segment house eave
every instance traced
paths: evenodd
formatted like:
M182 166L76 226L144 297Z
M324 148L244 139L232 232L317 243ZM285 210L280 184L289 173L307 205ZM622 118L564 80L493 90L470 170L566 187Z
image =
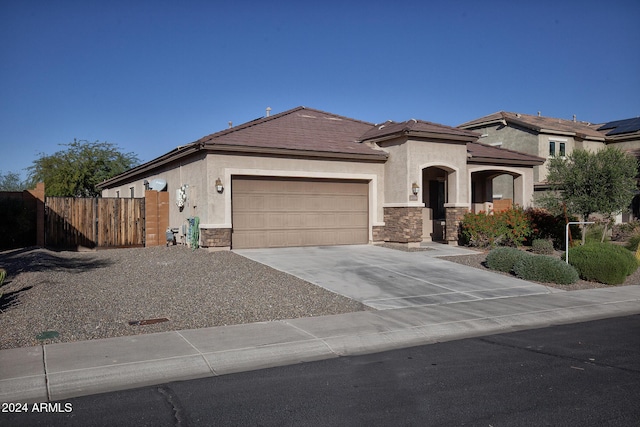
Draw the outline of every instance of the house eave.
M379 143L404 137L409 138L418 138L426 140L430 140L443 141L449 143L459 143L476 142L480 135L476 136L468 135L458 135L446 133L424 132L408 131L404 131L396 132L378 137L363 139L359 142Z
M202 147L202 143L192 143L184 146L181 146L157 158L124 172L121 174L104 181L97 186L100 188L108 188L130 180L138 176L149 172L162 166L176 161L177 160L190 156L199 151Z
M530 167L542 165L545 162L541 160L528 160L506 159L495 158L477 157L469 157L466 164L486 164L501 165L524 166L528 166Z
M208 153L217 153L229 155L235 153L249 155L277 156L297 158L318 159L349 160L375 162L386 162L388 155L382 151L378 154L324 152L320 151L270 148L230 145L208 144L198 142L187 145L183 147L179 147L164 155L141 165L110 179L104 181L98 186L101 188L107 188L119 185L124 182L141 177L165 165L195 154L201 151Z
M495 125L501 125L506 126L507 124L506 120L502 118L497 119L487 120L486 121L469 124L463 124L456 127L467 130L483 128Z
M567 131L562 131L553 129L541 128L538 132L542 134L553 135L558 135L578 138L584 140L589 140L601 142L605 142L605 137L599 137L583 134L583 133Z

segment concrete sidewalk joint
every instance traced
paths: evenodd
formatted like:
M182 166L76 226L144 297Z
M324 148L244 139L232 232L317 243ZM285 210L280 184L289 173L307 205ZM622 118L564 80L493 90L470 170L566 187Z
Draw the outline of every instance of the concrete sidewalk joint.
M0 351L0 402L40 402L66 399L79 396L286 365L376 352L459 339L640 313L640 285L534 295L352 313L330 316L316 317L150 334L4 350Z

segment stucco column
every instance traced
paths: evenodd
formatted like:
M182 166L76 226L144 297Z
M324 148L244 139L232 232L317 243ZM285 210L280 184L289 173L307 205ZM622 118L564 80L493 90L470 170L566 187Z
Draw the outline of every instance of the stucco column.
M523 175L513 176L513 179L514 205L518 205L524 207L525 205L525 190L524 186L525 180Z

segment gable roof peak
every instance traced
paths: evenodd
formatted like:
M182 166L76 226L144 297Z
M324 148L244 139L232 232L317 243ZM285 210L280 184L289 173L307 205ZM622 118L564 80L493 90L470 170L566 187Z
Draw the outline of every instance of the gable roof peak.
M404 135L411 135L419 137L436 137L454 140L476 140L480 135L475 132L463 129L451 127L446 125L420 120L412 118L406 121L400 122L389 120L381 124L377 124L361 136L360 141L362 142L372 140L388 139Z

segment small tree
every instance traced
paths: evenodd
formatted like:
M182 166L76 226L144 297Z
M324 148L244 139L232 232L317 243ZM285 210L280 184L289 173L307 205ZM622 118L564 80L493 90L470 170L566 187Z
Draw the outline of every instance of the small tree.
M636 176L638 172L638 164L636 158L613 147L608 147L595 153L585 150L577 149L565 158L555 157L549 161L547 179L551 186L551 190L559 200L566 204L568 210L580 216L583 221L587 221L591 214L598 213L610 218L628 208L636 190ZM586 234L583 227L582 239L584 244ZM603 231L603 238L607 231L606 226ZM552 197L546 203L551 203ZM540 202L545 203L543 197Z
M113 144L105 142L95 142L74 140L71 144L62 144L68 148L48 156L43 154L28 168L30 183L44 181L46 196L97 197L101 194L98 184L135 166L139 163L138 157L133 153L123 153Z
M21 179L19 174L15 172L8 172L5 174L0 173L0 191L20 191L25 189L25 184Z

